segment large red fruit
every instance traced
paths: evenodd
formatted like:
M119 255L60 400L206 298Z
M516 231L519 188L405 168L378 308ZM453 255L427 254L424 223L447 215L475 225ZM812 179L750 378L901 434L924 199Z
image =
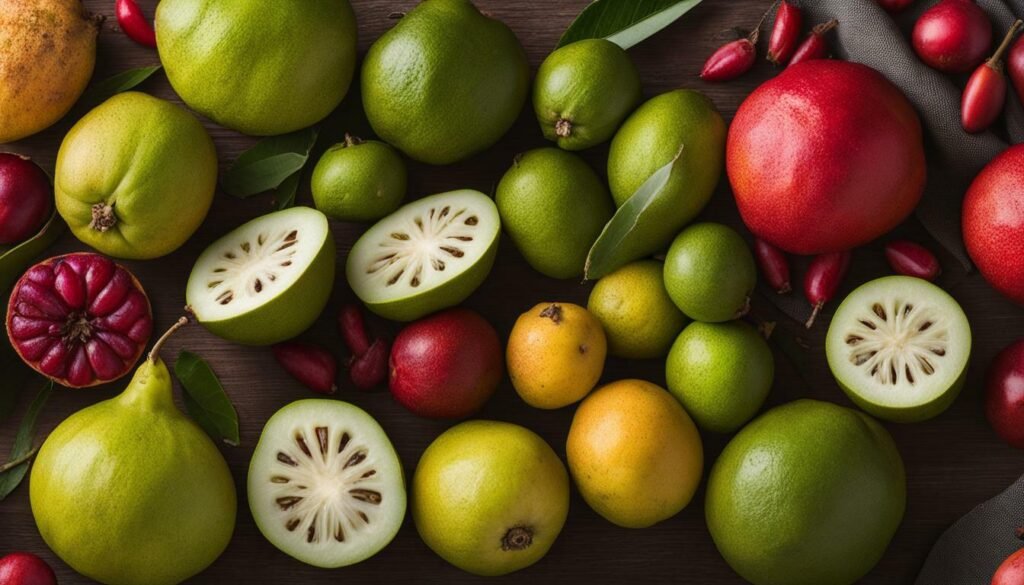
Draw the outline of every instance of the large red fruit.
M992 286L1019 304L1024 304L1024 145L1016 145L1008 149L990 162L974 180L964 200L962 226L967 251L981 273Z
M25 552L14 552L0 559L0 585L57 585L57 579L52 569L40 558L33 554Z
M1012 554L1003 561L992 578L991 585L1020 585L1024 584L1024 548Z
M390 362L390 389L396 399L415 414L431 418L460 418L468 416L479 410L496 389L503 375L504 363L500 340L494 328L477 313L464 309L451 309L413 323L400 332L393 344Z
M815 60L794 65L753 92L741 106L730 128L727 146L727 171L743 220L755 235L786 251L801 254L821 254L848 250L886 233L903 221L918 204L925 184L925 160L920 122L914 109L900 90L875 70L860 64L834 60Z

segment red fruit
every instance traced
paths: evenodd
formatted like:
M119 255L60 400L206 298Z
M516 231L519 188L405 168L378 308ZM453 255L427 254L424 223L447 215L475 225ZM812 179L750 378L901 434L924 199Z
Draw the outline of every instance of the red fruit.
M964 199L962 225L965 244L971 258L987 281L996 289L1019 304L1024 305L1024 145L1017 145L1009 148L988 164L974 180Z
M914 27L912 35L912 43L916 53L923 62L935 69L948 73L968 73L981 64L990 51L993 40L992 25L986 13L972 0L942 0L920 16Z
M62 385L74 388L88 387L113 381L129 372L142 354L152 331L153 320L149 301L140 283L128 270L105 257L94 253L76 253L48 259L30 268L14 286L7 309L6 328L12 345L24 362L36 371Z
M25 552L15 552L0 559L0 584L5 585L57 585L57 580L54 571L40 558L33 554Z
M804 294L813 307L811 315L805 325L808 329L811 328L819 312L835 295L848 270L851 258L850 251L819 255L812 260L805 275L804 282Z
M51 213L53 198L50 179L42 169L25 157L9 153L0 153L0 245L16 244L29 238L39 231Z
M894 14L901 12L911 5L915 0L877 0L877 2L882 8L891 13Z
M116 16L120 29L131 39L140 45L156 48L156 38L153 26L148 21L137 4L135 0L116 0Z
M998 118L1004 108L1007 89L1007 84L1004 71L1005 67L1003 57L1017 32L1024 23L1018 19L1014 24L991 59L977 68L966 84L962 98L962 125L965 131L972 133L984 131Z
M742 75L751 69L756 59L756 45L760 31L756 30L747 37L725 44L713 53L706 62L700 74L701 79L710 82L723 82L732 80Z
M1024 101L1024 37L1020 37L1014 44L1009 53L1007 59L1007 72L1013 85L1019 99Z
M337 367L336 360L330 352L323 348L309 343L291 341L277 344L272 347L273 355L281 366L293 377L308 388L318 393L325 394L334 394L337 390L336 381Z
M390 385L391 392L398 401L417 415L432 418L462 418L477 412L495 391L503 375L504 363L502 347L497 334L493 327L477 313L464 309L451 309L420 320L406 327L395 340L392 349L390 363L391 370Z
M986 415L992 427L1003 441L1018 449L1024 449L1024 340L1019 340L1002 350L993 361L987 373L985 407Z
M767 59L775 65L784 65L789 61L797 47L803 22L803 15L801 10L786 0L782 0L777 10L771 36L769 41Z
M1003 561L992 578L991 585L1024 585L1024 548L1012 554Z
M350 364L350 376L353 383L359 390L371 390L387 381L390 346L384 339L376 339L362 356L354 357Z
M934 280L941 272L941 267L936 257L927 248L916 243L904 240L896 240L888 243L885 248L885 255L892 269L898 274L915 277L930 281Z
M818 59L824 59L828 57L829 51L828 43L825 39L825 35L830 31L838 26L838 21L834 19L831 21L815 26L805 40L797 49L790 62L790 66L803 62Z
M791 66L755 90L740 107L729 130L727 149L727 171L739 209L747 226L758 237L786 251L801 254L816 254L848 250L881 236L902 222L919 202L925 183L925 158L918 115L900 90L878 72L861 64L835 60L815 60Z
M761 273L769 286L779 294L784 294L791 291L790 270L788 259L782 251L761 239L755 239L754 251Z
M353 304L349 304L344 306L339 314L338 321L339 330L347 347L354 356L358 357L364 355L368 350L370 346L370 341L366 329L362 311L358 305Z

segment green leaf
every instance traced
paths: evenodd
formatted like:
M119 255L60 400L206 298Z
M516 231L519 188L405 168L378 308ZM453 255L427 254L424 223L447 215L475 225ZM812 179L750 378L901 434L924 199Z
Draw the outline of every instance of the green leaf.
M701 2L701 0L595 0L579 14L560 39L556 48L584 39L605 38L627 49L639 43L663 29Z
M247 151L243 152L221 179L222 186L227 193L236 197L244 198L278 188L290 177L300 171L306 163L317 138L317 131L311 128L289 134L266 138Z
M298 171L281 183L276 192L277 204L277 209L282 210L294 206L303 171Z
M66 225L55 210L49 220L38 233L31 238L19 244L0 253L0 296L5 299L0 304L6 306L6 293L35 259L58 239Z
M187 410L194 420L211 436L232 446L238 446L240 442L238 417L235 409L219 380L208 364L199 355L183 350L179 355L174 367L175 375L185 389L184 400Z
M677 163L681 158L684 148L680 149L672 160L654 172L618 210L605 227L593 245L588 255L585 266L585 278L589 280L601 278L625 264L637 259L637 238L642 237L643 230L639 228L643 219L648 219L647 212L655 201L663 194ZM655 221L659 218L650 218Z
M79 101L77 107L85 111L91 110L113 96L132 89L139 85L161 69L159 65L128 70L115 75L90 87Z
M14 461L26 457L32 452L37 420L53 389L53 381L46 383L29 407L19 427L11 452L9 461ZM26 461L0 473L0 502L17 488L24 478L29 468L29 462Z

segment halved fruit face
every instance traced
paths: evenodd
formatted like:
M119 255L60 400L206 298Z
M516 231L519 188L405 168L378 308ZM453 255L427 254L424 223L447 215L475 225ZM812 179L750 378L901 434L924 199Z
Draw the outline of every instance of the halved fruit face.
M248 494L251 511L263 535L279 549L297 559L316 567L333 568L354 564L374 555L391 541L401 526L406 511L406 495L401 465L389 439L375 420L356 406L336 400L310 399L295 402L281 409L267 422L253 456L248 475Z
M826 352L832 373L849 397L866 411L881 418L899 422L914 422L937 416L952 403L963 384L971 349L971 334L968 320L958 303L940 288L924 280L902 276L891 276L869 282L856 289L843 301L832 320L826 339Z
M500 219L494 202L484 194L469 189L430 196L407 204L369 229L355 244L347 260L347 278L353 290L369 309L386 318L403 321L410 321L441 309L456 305L466 298L483 282L493 265L500 229Z

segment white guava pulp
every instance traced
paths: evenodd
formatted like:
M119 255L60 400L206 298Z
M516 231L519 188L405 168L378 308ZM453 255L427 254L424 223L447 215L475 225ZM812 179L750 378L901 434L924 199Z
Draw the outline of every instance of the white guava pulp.
M460 190L431 196L409 203L371 227L356 243L348 257L346 271L348 282L357 296L374 312L386 318L401 321L409 321L462 302L485 280L494 263L500 231L500 221L496 204L484 194L473 190Z
M407 502L402 468L392 444L379 424L366 412L351 404L334 400L310 399L295 402L281 409L267 422L252 458L248 476L248 500L256 523L263 535L277 548L300 561L322 568L335 568L354 564L375 555L393 539L403 522Z
M936 416L951 405L963 384L970 354L972 341L969 323L961 307L952 297L935 285L921 279L903 276L890 276L871 281L854 290L842 303L833 317L826 339L826 350L829 366L837 381L851 399L867 412L883 419L899 422L915 422Z

